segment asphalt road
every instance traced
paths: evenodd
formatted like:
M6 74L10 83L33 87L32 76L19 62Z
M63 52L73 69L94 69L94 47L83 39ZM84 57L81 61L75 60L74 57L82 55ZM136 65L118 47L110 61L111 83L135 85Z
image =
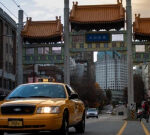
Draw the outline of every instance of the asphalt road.
M86 129L84 135L150 135L150 123L146 123L146 122L143 118L142 122L138 121L124 121L122 117L106 115L102 115L104 116L100 116L99 119L95 118L87 119L86 122ZM71 128L70 131L70 135L80 135L76 133L75 132L74 128ZM34 134L10 134L13 135L37 135L36 133ZM52 135L54 134L48 133L41 133L38 135ZM5 135L10 135L6 133L5 133Z

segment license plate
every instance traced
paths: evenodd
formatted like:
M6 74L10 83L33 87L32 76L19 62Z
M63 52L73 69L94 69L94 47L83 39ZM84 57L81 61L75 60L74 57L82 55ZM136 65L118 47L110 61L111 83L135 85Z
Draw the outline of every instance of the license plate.
M12 119L8 120L8 126L11 127L22 127L23 125L23 120L21 119Z

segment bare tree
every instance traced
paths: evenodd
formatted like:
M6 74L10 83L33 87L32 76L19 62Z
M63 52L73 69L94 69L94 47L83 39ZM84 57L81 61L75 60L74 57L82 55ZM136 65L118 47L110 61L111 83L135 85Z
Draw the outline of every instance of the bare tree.
M140 106L142 101L144 100L146 92L145 93L145 88L144 83L141 76L139 74L135 74L134 77L134 101L137 105L138 108ZM128 93L127 92L127 88L124 88L124 99L127 104Z
M100 107L98 106L102 105L102 103L104 96L103 92L98 84L94 82L94 81L87 77L84 77L83 75L83 77L79 79L77 76L78 75L73 75L75 76L71 76L71 86L76 90L80 97L84 102L87 105L85 106L96 107Z

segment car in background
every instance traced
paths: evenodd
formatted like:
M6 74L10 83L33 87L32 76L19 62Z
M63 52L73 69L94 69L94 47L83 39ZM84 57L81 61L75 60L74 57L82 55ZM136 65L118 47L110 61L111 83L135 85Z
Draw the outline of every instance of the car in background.
M88 108L86 112L86 118L94 117L98 118L98 110L95 108Z
M43 131L58 131L58 134L64 135L68 135L68 128L71 127L75 127L76 131L79 133L84 133L85 127L85 110L84 103L79 99L78 95L69 85L62 83L47 83L44 82L40 83L23 84L14 89L7 97L2 100L4 101L0 101L0 135L4 135L4 132L12 133L17 132L27 132L32 131L30 132Z
M111 110L107 110L106 113L107 114L112 114L112 111Z

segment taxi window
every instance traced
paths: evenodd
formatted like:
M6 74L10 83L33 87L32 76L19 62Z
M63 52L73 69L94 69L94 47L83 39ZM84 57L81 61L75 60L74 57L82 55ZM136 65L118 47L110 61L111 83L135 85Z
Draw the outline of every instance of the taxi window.
M22 85L16 88L7 98L7 99L16 98L31 98L36 97L34 98L39 97L54 98L66 98L66 94L64 88L64 86L56 84L31 84L27 85Z
M68 86L67 84L66 86L67 92L70 97L72 93L69 87Z
M71 94L78 94L70 87L72 86L66 85L66 88L69 96L71 96Z

